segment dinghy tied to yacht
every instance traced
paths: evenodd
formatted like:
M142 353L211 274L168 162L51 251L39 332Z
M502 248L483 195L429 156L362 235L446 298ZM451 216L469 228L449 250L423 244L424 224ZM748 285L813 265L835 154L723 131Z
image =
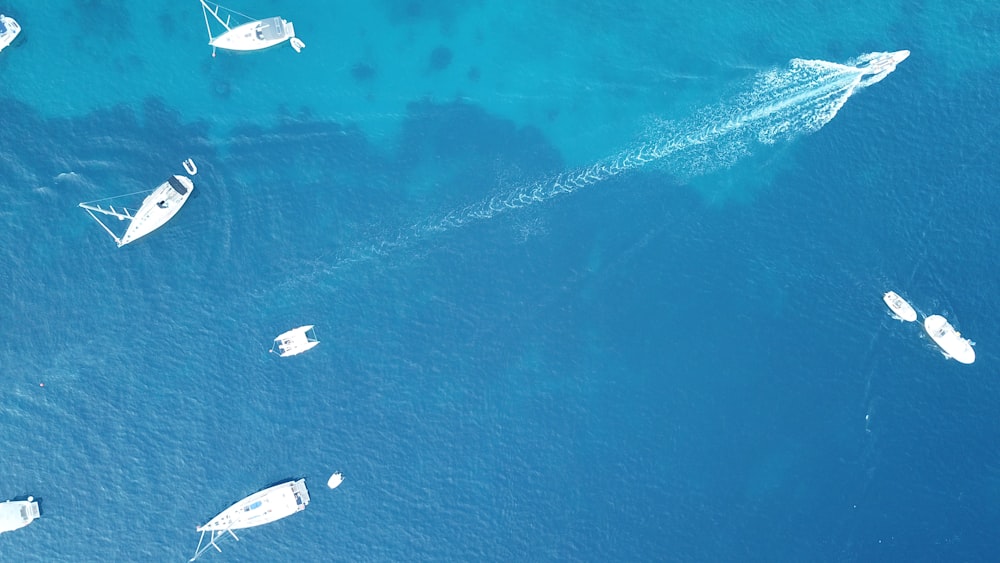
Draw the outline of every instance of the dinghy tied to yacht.
M277 16L263 19L258 19L204 0L200 0L202 7L209 38L209 45L213 47L213 58L217 48L234 51L257 51L277 45L287 40L296 52L300 52L306 45L296 37L293 23ZM217 35L213 35L210 16L226 30ZM242 23L233 22L233 16L237 17Z
M281 358L300 354L311 349L320 343L316 338L314 325L306 325L284 332L275 338L270 352L278 354Z
M914 322L917 318L917 313L911 305L894 291L889 291L882 296L884 301L891 311L896 319L908 322Z
M248 496L235 503L202 526L195 528L201 535L196 552L189 562L193 562L212 547L221 552L215 541L228 533L239 542L239 539L232 530L254 527L274 522L301 511L309 504L310 499L304 478L278 484ZM204 542L207 533L210 541Z
M79 204L90 216L102 226L115 241L119 248L149 234L162 226L175 216L191 195L194 185L191 179L182 175L173 175L151 192L138 192L96 200ZM95 214L101 214L129 222L125 232L120 236ZM198 172L192 159L187 159L183 164L185 171L192 176ZM135 201L141 194L146 194L138 208L133 210L127 207L129 201ZM119 207L115 207L116 201Z

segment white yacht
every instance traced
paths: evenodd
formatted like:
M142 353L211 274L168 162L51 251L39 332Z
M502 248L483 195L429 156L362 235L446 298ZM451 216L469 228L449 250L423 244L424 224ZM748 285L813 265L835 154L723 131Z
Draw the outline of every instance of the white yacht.
M941 315L930 315L924 321L924 326L926 331L943 352L945 357L954 359L963 364L972 364L975 360L975 354L970 340L961 337L960 333Z
M905 300L892 290L884 294L883 299L886 304L893 313L895 318L908 322L914 322L917 318L917 314L913 307Z
M127 202L118 204L119 208L114 207L113 202L121 202L138 194L129 194L80 203L79 207L85 209L91 217L101 225L115 241L118 247L128 244L158 229L175 216L191 195L194 185L191 179L182 175L173 175L151 192L147 193L137 209L131 211L127 206ZM121 237L117 234L94 213L110 216L129 223ZM193 176L198 172L193 161L189 159L182 163L186 171Z
M256 19L219 5L200 0L202 5L209 38L209 45L213 47L213 56L215 56L215 48L236 51L255 51L265 49L288 41L297 53L306 45L296 37L293 23L277 16L263 19ZM217 35L213 35L209 15L226 30ZM251 20L244 23L233 23L233 15L242 20Z
M314 325L306 325L284 332L275 338L272 347L270 351L284 357L300 354L313 348L320 342L315 337Z
M20 26L12 17L0 14L0 51L1 51L12 43L19 34L21 30Z
M211 547L221 552L215 541L227 533L238 541L239 539L232 530L254 527L270 523L304 510L311 500L304 479L278 484L253 494L237 502L216 516L204 525L196 528L202 534L195 554L189 561L194 561ZM210 534L208 543L204 542L206 534Z
M28 525L40 516L38 504L30 495L26 501L7 501L0 504L0 533L8 532L22 528Z
M334 489L338 487L342 484L343 480L343 475L339 472L334 472L328 480L327 484L330 489Z

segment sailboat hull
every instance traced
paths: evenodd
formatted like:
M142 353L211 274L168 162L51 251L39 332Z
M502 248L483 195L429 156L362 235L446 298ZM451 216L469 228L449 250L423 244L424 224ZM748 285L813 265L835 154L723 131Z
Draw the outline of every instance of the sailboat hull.
M198 532L213 531L221 531L250 528L270 523L304 510L311 500L304 479L282 483L251 495L234 504L219 514L206 524L197 528Z
M190 196L193 190L194 184L189 178L179 175L174 175L158 187L149 195L145 198L139 210L135 213L131 222L125 233L118 242L119 247L126 245L158 229L175 216Z
M238 51L253 51L262 50L277 45L295 37L295 33L293 24L279 17L273 17L244 24L234 28L210 40L209 44L214 47L227 50Z

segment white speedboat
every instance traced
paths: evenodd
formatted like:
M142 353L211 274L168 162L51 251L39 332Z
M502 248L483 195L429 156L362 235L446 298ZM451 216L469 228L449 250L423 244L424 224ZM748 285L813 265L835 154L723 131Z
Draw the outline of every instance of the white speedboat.
M215 541L227 533L238 541L239 539L232 530L260 526L282 519L305 509L311 500L304 479L278 484L253 494L235 503L202 526L195 528L202 534L195 555L188 561L193 561L212 547L221 552ZM205 535L209 534L209 541L204 543Z
M330 489L334 489L338 487L342 484L343 480L343 475L339 472L334 472L328 480L327 484Z
M270 351L284 357L300 354L313 348L319 343L315 336L314 325L306 325L285 332L276 337Z
M119 208L115 208L113 202L122 201L135 195L116 196L95 201L80 203L79 207L85 209L111 236L120 248L158 229L175 216L191 195L194 185L190 178L180 175L173 175L165 182L147 194L137 209L132 210L127 207L127 203L119 203ZM123 221L128 221L128 227L120 237L94 213L111 216ZM188 159L183 164L186 171L193 176L198 172L192 160Z
M1 51L12 43L19 34L21 30L20 26L12 17L0 14L0 51Z
M30 495L26 501L7 501L0 504L0 533L8 532L22 528L28 525L40 516L38 504Z
M896 293L892 290L884 294L883 299L886 304L893 313L895 318L909 322L914 322L917 318L917 313L911 305Z
M924 321L924 326L926 331L943 352L947 358L952 358L963 364L972 364L975 360L975 354L970 340L961 337L960 333L941 315L930 315Z
M256 19L219 5L200 0L209 37L209 43L213 48L213 57L215 53L215 48L237 51L255 51L265 49L288 41L297 53L306 45L296 37L293 23L277 16L263 19ZM226 30L217 35L213 35L210 15ZM233 15L242 20L251 20L244 23L233 23Z
M880 81L896 69L898 64L910 56L910 50L901 50L894 52L871 53L857 61L858 65L857 68L862 71L862 76L866 77L861 85L868 85L876 83Z

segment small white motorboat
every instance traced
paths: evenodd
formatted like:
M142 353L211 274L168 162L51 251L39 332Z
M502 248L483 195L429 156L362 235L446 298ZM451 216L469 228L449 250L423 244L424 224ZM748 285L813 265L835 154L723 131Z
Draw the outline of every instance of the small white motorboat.
M975 360L975 353L972 347L973 343L969 340L961 337L960 333L941 315L932 315L925 318L924 325L926 331L943 352L946 358L951 358L963 364L972 364Z
M12 43L20 33L21 28L17 21L12 17L0 14L0 51L1 51Z
M8 532L22 528L28 525L40 516L38 504L30 495L25 501L7 501L0 504L0 533Z
M896 69L896 66L910 56L910 50L901 50L894 52L871 53L862 57L857 61L859 70L864 78L859 85L863 87L879 82Z
M306 325L284 332L275 338L270 352L279 354L282 357L286 357L300 354L313 348L319 343L315 335L314 325Z
M339 472L334 472L328 480L327 484L330 489L334 489L340 486L343 481L343 475Z
M908 322L914 322L917 318L917 314L913 307L905 300L892 290L884 294L883 299L886 304L893 313L895 318Z

